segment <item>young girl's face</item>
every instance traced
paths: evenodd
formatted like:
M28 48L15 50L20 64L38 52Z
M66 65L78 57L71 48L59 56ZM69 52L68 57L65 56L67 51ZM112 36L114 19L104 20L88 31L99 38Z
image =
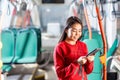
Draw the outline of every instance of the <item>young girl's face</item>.
M72 25L71 28L70 27L67 31L66 29L67 37L70 41L77 41L80 37L82 34L82 28L81 24L77 23L76 23Z

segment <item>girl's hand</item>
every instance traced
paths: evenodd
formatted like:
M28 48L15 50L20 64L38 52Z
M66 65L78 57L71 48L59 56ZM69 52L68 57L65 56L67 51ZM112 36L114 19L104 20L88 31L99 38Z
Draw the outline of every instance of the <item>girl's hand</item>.
M90 62L94 61L94 55L91 55L87 57L87 60Z
M87 60L86 56L82 56L80 57L79 57L77 61L78 63L83 65L84 64L88 61Z

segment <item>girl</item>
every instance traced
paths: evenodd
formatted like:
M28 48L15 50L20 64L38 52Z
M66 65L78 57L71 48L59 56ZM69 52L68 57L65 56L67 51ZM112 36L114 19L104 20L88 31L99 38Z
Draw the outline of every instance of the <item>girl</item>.
M59 41L59 42L56 47L55 47L53 56L54 60L54 64L58 78L60 80L87 80L87 74L91 73L93 69L93 65L94 55L86 57L84 56L86 56L88 52L86 44L80 41L81 35L82 37L82 32L83 26L81 21L78 17L72 16L68 18L66 24L67 25Z

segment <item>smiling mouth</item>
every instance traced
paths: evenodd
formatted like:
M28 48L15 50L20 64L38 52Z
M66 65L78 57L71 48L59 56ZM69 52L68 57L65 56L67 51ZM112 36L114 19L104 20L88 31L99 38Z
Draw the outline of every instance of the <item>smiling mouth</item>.
M76 40L79 38L75 36L75 37L72 38Z

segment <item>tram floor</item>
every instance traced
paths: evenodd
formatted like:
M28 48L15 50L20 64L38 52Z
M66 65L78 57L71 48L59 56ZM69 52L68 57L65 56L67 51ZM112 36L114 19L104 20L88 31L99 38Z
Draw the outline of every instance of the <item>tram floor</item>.
M43 68L42 69L38 67L37 71L35 72L38 74L32 74L34 73L36 68L36 64L29 64L15 65L15 66L6 76L4 73L4 79L2 80L57 80L57 78L54 67L53 63L52 62L50 63L46 66Z

